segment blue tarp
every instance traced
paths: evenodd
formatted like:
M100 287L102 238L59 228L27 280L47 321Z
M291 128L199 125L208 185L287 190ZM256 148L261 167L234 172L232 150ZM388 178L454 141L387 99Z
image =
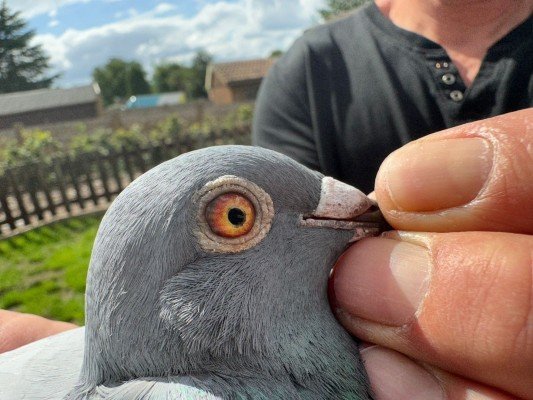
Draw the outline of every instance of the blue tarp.
M150 94L146 95L132 96L130 98L125 105L125 109L147 108L168 105L181 104L185 102L185 94L182 92L172 92L170 93Z

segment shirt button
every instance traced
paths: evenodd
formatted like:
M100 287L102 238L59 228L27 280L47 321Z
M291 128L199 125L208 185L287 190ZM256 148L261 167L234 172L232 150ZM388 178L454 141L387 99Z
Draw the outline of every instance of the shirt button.
M456 79L454 75L450 73L445 73L441 78L443 82L447 85L453 85L456 81Z
M451 91L449 95L452 100L456 102L459 102L463 100L464 96L462 92L458 90L453 90L455 91Z

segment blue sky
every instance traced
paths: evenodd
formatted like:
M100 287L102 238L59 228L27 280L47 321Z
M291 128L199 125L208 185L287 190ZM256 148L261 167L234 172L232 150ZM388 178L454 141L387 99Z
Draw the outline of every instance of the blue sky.
M324 6L326 0L96 0L7 0L8 7L22 12L30 27L36 30L35 42L41 44L50 57L54 72L62 74L56 85L64 87L86 84L91 81L91 72L96 66L103 65L111 56L141 62L149 74L158 63L169 61L186 63L190 61L198 49L205 49L215 57L215 61L223 61L264 57L277 49L286 50L302 31L319 22L317 10Z

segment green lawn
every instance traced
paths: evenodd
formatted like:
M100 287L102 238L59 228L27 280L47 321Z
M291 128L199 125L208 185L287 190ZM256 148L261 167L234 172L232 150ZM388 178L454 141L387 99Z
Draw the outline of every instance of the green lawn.
M8 309L36 314L49 318L83 324L84 314L84 295L86 274L93 242L101 217L89 216L90 217L75 218L62 222L36 229L16 237L0 241L0 309Z

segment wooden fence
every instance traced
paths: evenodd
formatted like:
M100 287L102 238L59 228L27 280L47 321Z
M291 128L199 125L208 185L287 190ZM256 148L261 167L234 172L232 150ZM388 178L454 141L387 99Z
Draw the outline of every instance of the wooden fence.
M111 151L107 154L93 153L83 153L75 157L65 156L55 158L47 162L35 162L6 169L0 176L0 238L4 238L28 229L60 219L105 210L113 199L123 190L125 186L145 171L162 162L185 152L209 146L224 144L250 144L250 128L239 128L229 131L225 130L193 135L186 134L175 140L155 143L141 147L134 146L124 147L119 151Z

